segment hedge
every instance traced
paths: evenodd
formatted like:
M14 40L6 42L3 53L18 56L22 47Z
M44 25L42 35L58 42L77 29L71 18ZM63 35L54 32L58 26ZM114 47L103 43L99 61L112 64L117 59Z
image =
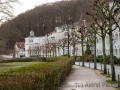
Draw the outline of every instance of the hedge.
M61 81L65 79L66 75L70 72L73 62L73 58L67 59L69 58L63 58L65 59L61 59L54 62L41 62L37 64L26 67L18 68L20 69L11 70L8 72L4 73L0 75L0 89L3 90L57 90L57 88L61 82Z
M46 62L48 60L44 57L32 57L30 58L19 58L8 60L1 60L0 62L4 62L2 63L7 62L30 62L35 61Z

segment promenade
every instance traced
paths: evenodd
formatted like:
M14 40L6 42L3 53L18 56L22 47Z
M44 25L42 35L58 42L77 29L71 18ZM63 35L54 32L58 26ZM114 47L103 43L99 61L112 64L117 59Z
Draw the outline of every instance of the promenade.
M72 70L70 73L59 87L59 89L57 90L117 90L115 87L118 85L114 85L104 82L108 79L110 78L107 78L101 75L99 71L97 70L92 69L90 68L82 67L75 65L73 65Z

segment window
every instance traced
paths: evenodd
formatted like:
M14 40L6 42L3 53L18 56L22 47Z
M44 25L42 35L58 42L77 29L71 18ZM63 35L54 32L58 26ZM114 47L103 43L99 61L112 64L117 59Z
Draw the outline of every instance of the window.
M30 39L29 42L33 42L34 41Z
M97 42L98 44L98 39L96 40Z
M101 43L101 38L99 38L98 43Z
M118 40L118 34L115 34L115 38L113 39Z

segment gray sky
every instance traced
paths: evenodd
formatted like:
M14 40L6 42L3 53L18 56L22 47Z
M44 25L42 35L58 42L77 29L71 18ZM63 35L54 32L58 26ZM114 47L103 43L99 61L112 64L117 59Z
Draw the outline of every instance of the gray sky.
M17 16L17 15L30 9L32 9L36 6L39 5L50 2L61 1L59 0L18 0L22 3L20 4L15 4L14 7L15 11L14 9L14 15Z

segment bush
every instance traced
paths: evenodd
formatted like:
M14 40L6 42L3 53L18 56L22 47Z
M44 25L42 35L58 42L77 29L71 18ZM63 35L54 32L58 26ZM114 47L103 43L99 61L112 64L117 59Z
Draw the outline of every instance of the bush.
M94 62L94 58L93 57L92 62Z
M92 52L91 52L89 44L88 45L87 43L86 48L85 54L90 55L91 55Z
M61 55L64 56L68 56L68 54L63 54L65 55Z
M96 62L99 62L99 58L96 58Z
M103 56L97 56L96 61L99 62L103 62Z
M20 59L21 58L25 57L25 55L20 55Z
M77 58L76 56L76 61L81 61L81 57L79 55Z
M18 68L20 69L11 70L8 72L4 73L0 75L0 86L1 90L56 90L62 80L64 80L66 76L70 71L73 63L73 58L69 58L69 59L64 57L60 57L60 60L58 60L54 62L43 62L33 65L26 67Z
M26 62L37 61L46 62L48 60L46 58L42 57L32 57L30 58L19 58L8 60L3 60L0 62Z
M114 64L120 64L120 59L118 59L115 55L114 57ZM106 55L106 60L109 65L111 61L110 60L110 55L108 55L107 57Z
M103 58L99 58L99 62L103 62Z

